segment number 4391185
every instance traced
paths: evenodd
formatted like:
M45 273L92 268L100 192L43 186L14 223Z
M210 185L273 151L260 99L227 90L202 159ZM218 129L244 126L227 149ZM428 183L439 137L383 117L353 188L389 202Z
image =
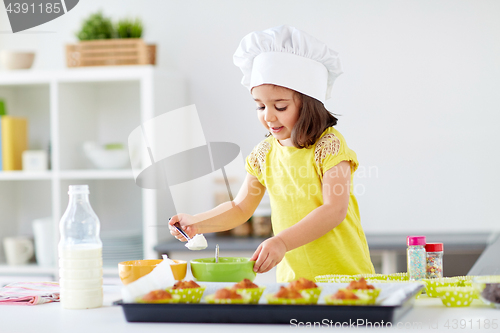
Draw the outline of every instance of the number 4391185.
M33 3L9 3L5 10L9 13L17 13L15 14L22 13L53 13L57 14L61 12L61 8L60 3L41 3L36 5Z
M470 320L462 319L460 320L456 319L450 320L450 319L445 322L444 327L448 329L471 329L475 328L482 329L491 329L495 330L499 328L498 324L497 319L479 319L475 320L469 319Z

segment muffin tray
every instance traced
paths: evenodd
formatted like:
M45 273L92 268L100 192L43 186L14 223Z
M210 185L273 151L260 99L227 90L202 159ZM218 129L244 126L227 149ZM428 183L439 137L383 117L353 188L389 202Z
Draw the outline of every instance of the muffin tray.
M198 304L152 304L126 303L117 300L114 305L122 306L126 320L130 322L210 323L239 323L262 324L287 324L311 322L327 323L331 326L349 326L353 323L357 326L376 323L385 325L390 322L395 322L413 307L413 301L423 286L419 284L408 283L398 284L385 283L381 284L373 283L376 288L382 288L376 305L354 306L325 305L324 297L335 293L337 289L346 287L347 283L318 283L323 288L318 305L268 305L263 294L259 304L208 304L203 301ZM218 289L234 285L230 283L208 283L198 282L207 286L204 296L212 294ZM263 284L259 286L266 286L265 294L276 292L282 284Z

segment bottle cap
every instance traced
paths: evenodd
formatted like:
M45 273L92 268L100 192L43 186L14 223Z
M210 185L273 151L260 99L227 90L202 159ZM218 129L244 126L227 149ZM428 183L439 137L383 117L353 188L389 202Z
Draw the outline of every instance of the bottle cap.
M68 194L70 195L75 194L89 194L89 186L87 185L70 185L69 188Z
M443 243L429 243L425 245L425 248L426 252L442 252L443 250Z
M426 237L424 236L408 236L407 239L407 245L410 246L421 245L425 245L426 243Z

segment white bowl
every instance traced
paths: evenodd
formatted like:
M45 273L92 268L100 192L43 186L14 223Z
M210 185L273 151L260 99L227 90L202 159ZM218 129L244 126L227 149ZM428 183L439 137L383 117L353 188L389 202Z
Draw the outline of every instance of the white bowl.
M91 142L85 142L83 148L85 154L90 161L99 169L121 169L126 167L130 165L129 155L128 150L124 149L105 149L95 143Z
M34 52L23 52L7 51L5 50L0 52L0 61L3 67L3 68L11 70L20 69L29 69L33 65L35 54Z

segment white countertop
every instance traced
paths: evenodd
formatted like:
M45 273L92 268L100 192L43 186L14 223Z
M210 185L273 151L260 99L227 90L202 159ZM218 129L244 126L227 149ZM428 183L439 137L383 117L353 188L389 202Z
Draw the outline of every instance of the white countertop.
M283 332L291 332L298 327L286 325L213 324L144 323L127 323L121 306L113 306L112 302L121 299L120 286L104 286L104 306L96 309L80 310L70 310L62 309L59 303L52 303L34 306L0 305L0 333L7 333L50 332L95 333L146 332L150 333L159 332L193 332L200 329L204 333L238 332L238 333L262 331ZM479 301L475 299L470 307L460 308L447 308L443 306L440 300L421 296L415 303L414 308L393 324L393 328L381 329L377 327L376 331L431 331L435 332L450 331L473 332L497 332L500 328L500 310L486 307ZM318 327L308 329L301 327L300 331L318 331ZM323 327L323 329L339 329L332 327ZM460 328L460 320L465 328ZM499 326L494 330L494 324Z

